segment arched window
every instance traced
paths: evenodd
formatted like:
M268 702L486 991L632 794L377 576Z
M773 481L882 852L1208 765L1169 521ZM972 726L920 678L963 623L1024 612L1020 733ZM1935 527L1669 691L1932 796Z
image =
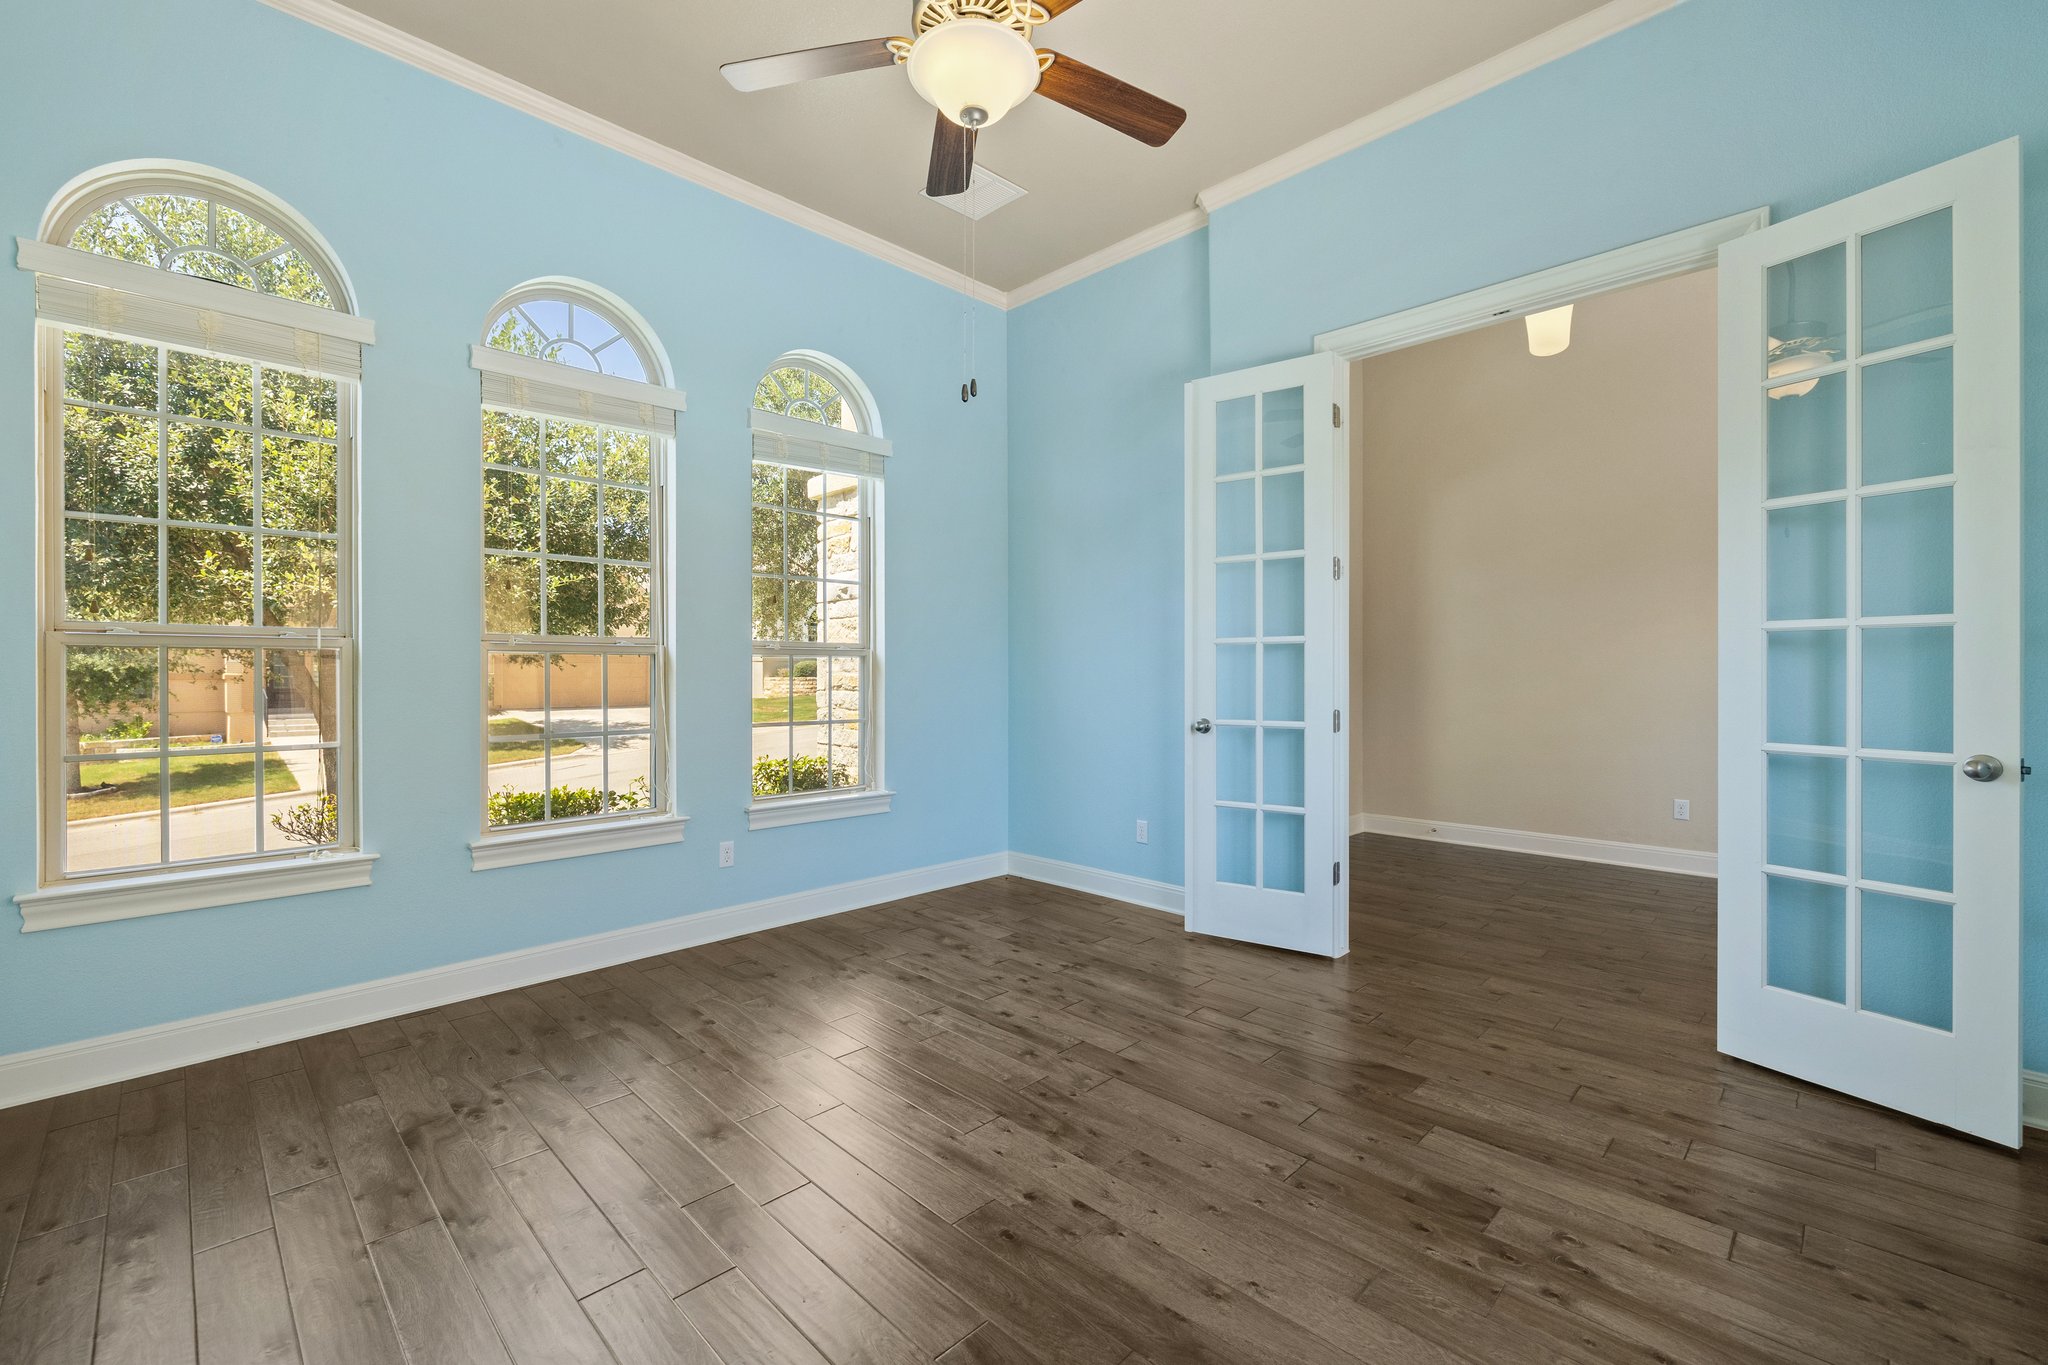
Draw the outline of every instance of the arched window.
M51 498L42 538L47 591L40 609L46 658L43 891L21 901L29 928L190 907L368 880L368 859L347 857L356 847L353 630L356 535L350 494L362 345L371 339L324 244L285 207L220 172L169 165L130 168L76 182L45 219L44 241L22 244L21 264L36 271L40 361L50 394L41 448ZM216 865L221 874L139 898L120 885L138 873Z
M85 213L70 232L68 244L75 249L332 309L339 292L317 261L319 254L299 245L265 218L262 210L226 200L219 190L208 193L197 187L143 181L126 183L118 194Z
M565 296L560 286L543 286L519 292L507 300L486 331L485 342L491 348L629 380L648 382L654 373L645 342L635 340L628 329L607 316L602 306Z
M584 284L550 279L516 289L494 308L473 361L482 373L483 640L486 691L483 831L472 855L477 868L680 839L667 780L666 473L682 395L649 380L668 374L652 330L622 302Z
M829 368L822 358L797 354L784 357L757 385L754 406L756 410L775 413L855 433L870 434L872 423L856 385Z
M757 385L753 407L752 526L752 828L887 811L891 796L882 783L880 680L880 503L889 443L881 439L873 398L852 372L817 353L795 352L778 359Z

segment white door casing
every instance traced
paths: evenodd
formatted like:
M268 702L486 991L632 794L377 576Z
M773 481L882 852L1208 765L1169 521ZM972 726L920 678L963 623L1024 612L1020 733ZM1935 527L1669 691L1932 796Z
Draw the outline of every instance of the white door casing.
M1191 383L1187 397L1186 909L1189 931L1332 957L1348 952L1347 793L1348 570L1342 563L1348 519L1345 364L1334 355L1316 355Z
M1743 237L1721 248L1721 484L1719 1048L1722 1052L2012 1147L2020 1143L2021 417L2020 157L2017 141L1988 148Z

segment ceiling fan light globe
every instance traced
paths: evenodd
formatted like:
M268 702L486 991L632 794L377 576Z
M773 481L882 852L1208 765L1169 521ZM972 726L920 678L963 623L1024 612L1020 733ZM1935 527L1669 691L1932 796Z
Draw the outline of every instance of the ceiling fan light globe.
M963 17L944 22L922 34L912 48L906 64L908 77L918 94L956 124L983 129L999 121L1037 88L1041 71L1038 55L1028 40L1012 28L983 18Z

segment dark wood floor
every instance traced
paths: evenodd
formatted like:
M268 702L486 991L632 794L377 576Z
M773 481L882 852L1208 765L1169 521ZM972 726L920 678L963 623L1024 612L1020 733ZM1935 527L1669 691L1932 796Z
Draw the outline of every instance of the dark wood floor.
M1718 1057L1712 1052L1712 912L1709 882L1388 840L1354 842L1354 957L1338 965L1184 936L1174 919L1023 881L988 882L0 1112L0 1362L572 1362L1117 1365L1263 1362L1935 1362L2048 1357L2048 1157L2038 1145L2020 1159Z

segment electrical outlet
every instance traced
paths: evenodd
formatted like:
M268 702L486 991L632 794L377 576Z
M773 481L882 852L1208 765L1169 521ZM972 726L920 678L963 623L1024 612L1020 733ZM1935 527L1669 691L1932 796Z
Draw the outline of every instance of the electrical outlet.
M1141 819L1136 822L1136 842L1140 844L1149 844L1149 822Z
M734 866L735 860L735 847L733 841L725 841L720 843L718 853L718 865L722 868L728 868Z
M1672 818L1677 821L1689 821L1691 813L1690 808L1690 801L1686 799L1674 799L1673 803Z

